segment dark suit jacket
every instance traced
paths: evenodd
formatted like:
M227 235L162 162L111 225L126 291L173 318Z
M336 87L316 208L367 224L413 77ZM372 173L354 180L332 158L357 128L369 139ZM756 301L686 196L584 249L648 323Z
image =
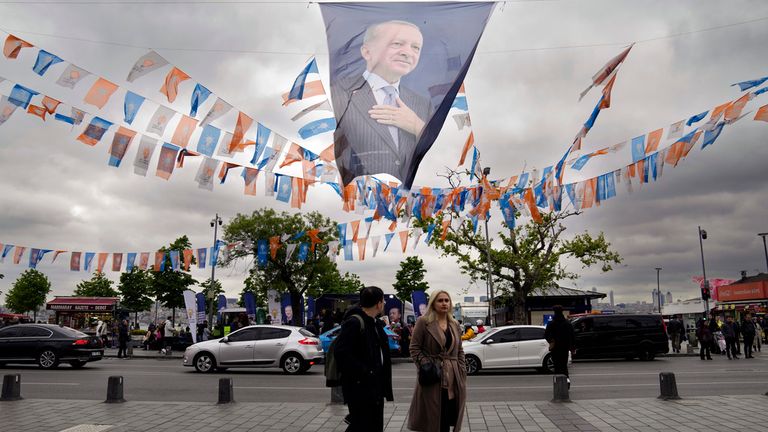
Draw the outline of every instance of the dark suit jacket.
M335 152L336 161L343 183L348 184L357 176L370 174L387 173L403 181L408 178L409 170L416 148L417 141L416 136L399 129L398 148L393 141L387 125L380 124L369 116L368 110L377 103L371 87L361 75L356 77L341 79L331 85L331 94L334 112L337 118L337 128L334 134ZM432 107L430 101L400 84L399 93L400 99L427 124L432 114Z

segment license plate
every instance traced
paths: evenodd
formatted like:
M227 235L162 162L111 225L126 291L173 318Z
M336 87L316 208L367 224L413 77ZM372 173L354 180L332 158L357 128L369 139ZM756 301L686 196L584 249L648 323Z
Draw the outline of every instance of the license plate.
M102 356L102 352L98 351L99 352L91 352L91 356L94 357L98 357Z

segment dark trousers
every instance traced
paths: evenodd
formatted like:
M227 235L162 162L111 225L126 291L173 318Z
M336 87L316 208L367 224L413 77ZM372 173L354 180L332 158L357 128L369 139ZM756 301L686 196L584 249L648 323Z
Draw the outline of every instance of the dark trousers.
M349 401L347 405L349 410L349 414L348 418L350 423L345 432L381 432L384 430L383 421L383 411L384 405L383 398L377 402L363 401Z
M711 359L711 353L710 348L711 344L708 342L701 342L700 340L700 357L703 361L704 360L706 355L706 359Z
M568 357L569 351L564 351L556 350L551 352L552 357L554 365L554 374L561 374L567 377L569 376L568 367Z
M126 349L127 347L127 342L125 339L121 338L119 340L119 347L117 355L118 358L121 358L127 355Z
M441 402L440 425L440 432L449 432L451 426L455 427L458 413L457 410L457 403L456 398L452 399L448 399L448 392L446 389L442 389L441 394Z
M735 357L737 357L736 339L734 338L726 338L726 351L728 358Z
M738 354L741 354L740 338L739 335L737 335L734 341L735 346L737 355Z
M744 351L745 357L752 357L753 351L752 353L754 338L754 336L745 335L744 338Z

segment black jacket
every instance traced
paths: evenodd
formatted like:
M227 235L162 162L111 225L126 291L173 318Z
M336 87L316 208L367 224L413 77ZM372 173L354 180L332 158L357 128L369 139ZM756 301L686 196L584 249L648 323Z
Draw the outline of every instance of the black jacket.
M723 326L721 330L723 335L726 339L735 339L736 337L735 323L733 322L730 323L726 322Z
M391 362L387 336L384 330L384 323L370 317L359 308L354 308L347 313L343 322L341 331L335 344L334 355L341 375L342 387L345 403L351 400L377 402L383 399L393 401ZM360 321L351 315L358 315L364 320L365 328L361 331Z
M742 334L746 337L754 337L756 333L756 329L754 323L751 321L747 321L745 320L741 326L741 330Z
M575 337L573 327L569 321L562 315L556 315L548 324L545 331L545 339L550 343L554 342L553 351L572 351L575 347Z

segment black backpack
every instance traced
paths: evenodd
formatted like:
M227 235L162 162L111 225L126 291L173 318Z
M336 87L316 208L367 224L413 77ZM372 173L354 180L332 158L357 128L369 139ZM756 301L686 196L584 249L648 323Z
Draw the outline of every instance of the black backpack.
M341 385L341 371L339 371L337 362L335 358L335 346L340 336L339 334L331 343L325 355L324 374L326 378L326 387L335 387ZM361 328L360 333L362 334L365 330L365 326L363 318L356 314L352 316L359 320Z

